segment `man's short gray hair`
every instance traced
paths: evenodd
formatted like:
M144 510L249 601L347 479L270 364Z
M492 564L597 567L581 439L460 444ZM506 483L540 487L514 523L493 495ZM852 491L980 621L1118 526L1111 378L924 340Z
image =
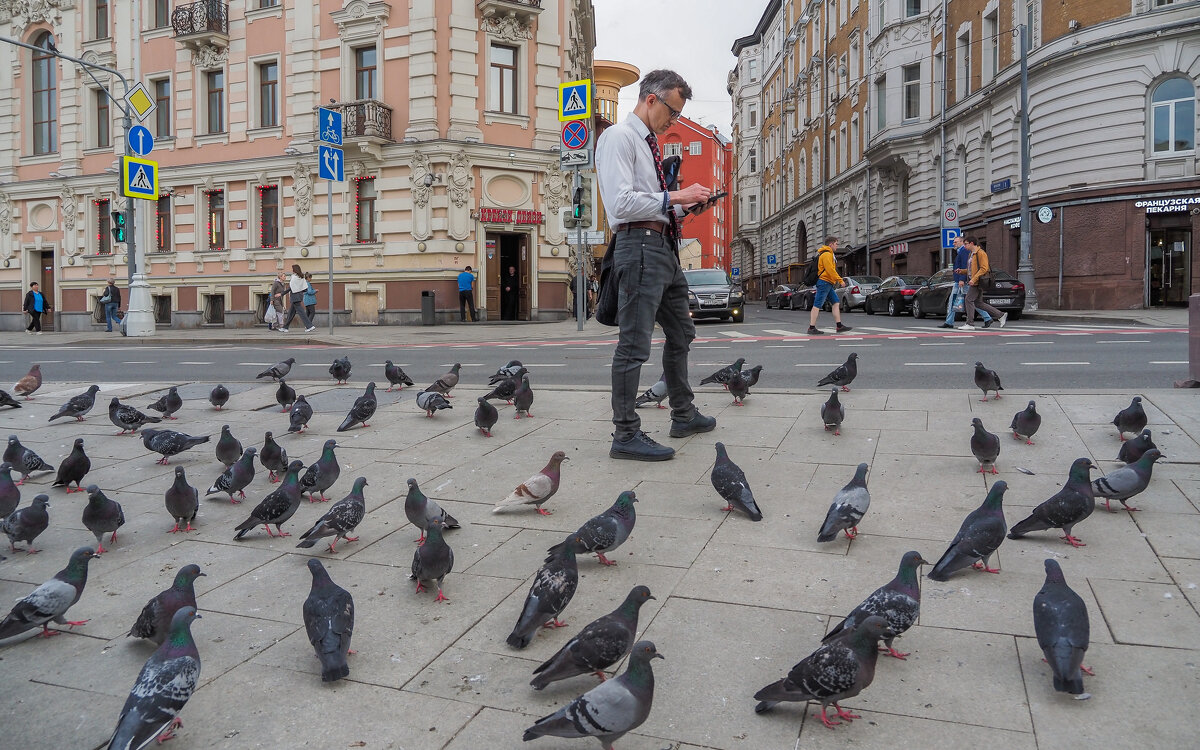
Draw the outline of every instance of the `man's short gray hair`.
M686 81L677 73L671 70L659 69L646 74L641 80L639 94L639 101L643 101L652 93L660 99L666 94L673 90L678 90L683 100L688 102L692 97L692 90Z

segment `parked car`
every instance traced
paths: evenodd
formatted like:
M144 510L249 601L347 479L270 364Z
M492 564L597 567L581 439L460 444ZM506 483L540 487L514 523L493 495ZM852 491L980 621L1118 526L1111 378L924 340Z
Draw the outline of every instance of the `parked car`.
M796 284L781 284L768 292L765 299L766 308L791 309L791 298L793 293L802 287Z
M1025 303L1026 290L1024 284L1004 270L992 270L992 283L984 284L981 296L984 301L1009 315L1010 320L1019 320ZM946 305L953 282L953 269L943 269L932 276L926 282L912 297L911 306L912 313L917 319L929 316L945 317Z
M867 295L864 305L864 310L869 316L877 312L886 312L893 317L909 311L911 307L911 302L917 290L922 287L928 277L916 275L895 275L883 280L874 291Z
M689 314L695 319L715 317L739 323L745 320L744 299L741 287L733 282L727 273L718 269L695 269L683 271L689 287L688 296Z
M862 276L844 276L847 286L838 290L839 297L843 299L842 310L846 311L863 307L867 295L878 287L882 280L879 276L864 275Z
M802 286L792 295L792 308L806 311L811 310L815 297L816 291L815 287ZM854 287L847 286L836 288L840 309L844 312L851 310L850 294L849 290ZM827 298L822 307L823 311L829 312L831 308L831 301ZM863 287L859 286L860 292Z

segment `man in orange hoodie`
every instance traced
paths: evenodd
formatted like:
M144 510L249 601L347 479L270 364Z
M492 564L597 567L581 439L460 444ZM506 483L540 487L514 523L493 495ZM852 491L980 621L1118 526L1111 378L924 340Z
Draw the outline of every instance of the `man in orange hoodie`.
M808 335L821 335L825 333L816 327L819 311L828 297L838 333L849 332L853 328L842 324L841 317L840 300L834 288L846 285L844 280L837 272L834 252L838 245L838 238L829 235L818 251L817 261L818 265L818 278L814 300L810 315L810 325L807 331Z

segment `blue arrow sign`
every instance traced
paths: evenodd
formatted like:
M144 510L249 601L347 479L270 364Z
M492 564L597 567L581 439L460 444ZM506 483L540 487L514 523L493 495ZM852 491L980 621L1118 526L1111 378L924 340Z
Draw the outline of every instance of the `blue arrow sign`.
M339 111L326 108L319 108L318 117L318 123L319 141L336 146L343 146L343 114Z
M318 170L320 179L340 182L344 182L344 169L343 150L323 145L318 147Z
M942 245L943 249L949 249L953 248L953 240L958 237L962 236L962 230L959 228L944 228L941 230L942 238Z
M154 139L149 130L144 125L136 125L130 129L127 136L130 147L134 152L140 156L144 157L149 155L153 149Z

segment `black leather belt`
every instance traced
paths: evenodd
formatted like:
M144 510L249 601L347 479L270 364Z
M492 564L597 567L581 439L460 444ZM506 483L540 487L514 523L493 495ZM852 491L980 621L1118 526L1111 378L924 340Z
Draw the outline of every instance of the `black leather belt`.
M651 231L666 236L668 225L662 222L648 221L638 221L632 222L622 225L618 231L620 232L637 229L642 229Z

